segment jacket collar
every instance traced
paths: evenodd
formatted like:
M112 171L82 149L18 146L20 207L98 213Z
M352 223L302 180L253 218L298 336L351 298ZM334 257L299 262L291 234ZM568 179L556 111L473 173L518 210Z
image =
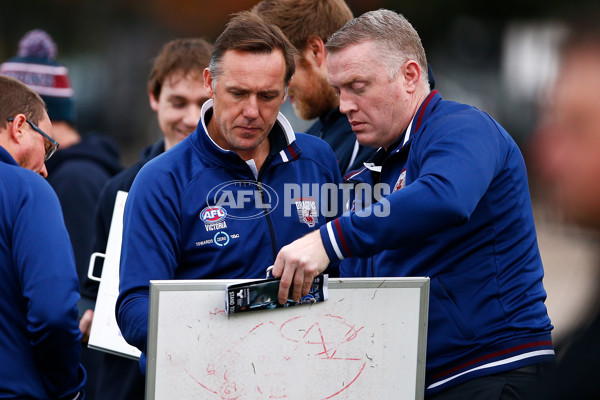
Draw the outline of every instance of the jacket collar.
M428 95L420 106L407 128L404 134L394 143L390 147L390 151L385 151L382 147L365 163L365 167L344 177L344 181L352 181L356 180L360 181L360 175L369 170L378 173L380 172L384 161L389 157L405 149L409 148L411 143L418 138L426 125L426 121L437 103L441 100L441 96L437 90L433 90Z
M438 90L432 90L429 94L425 99L419 108L416 114L413 118L412 127L411 131L410 138L417 138L421 133L426 125L426 122L436 105L442 98Z
M18 164L11 154L1 146L0 147L0 162L3 162L7 164L10 164L18 166Z
M207 124L212 117L214 106L214 101L210 99L202 105L200 124L193 134L194 139L212 160L220 164L239 165L247 167L247 164L233 151L222 148L208 135ZM296 141L296 136L290 123L280 111L277 119L269 134L271 149L268 158L272 158L272 163L282 163L294 160L300 156L301 150Z

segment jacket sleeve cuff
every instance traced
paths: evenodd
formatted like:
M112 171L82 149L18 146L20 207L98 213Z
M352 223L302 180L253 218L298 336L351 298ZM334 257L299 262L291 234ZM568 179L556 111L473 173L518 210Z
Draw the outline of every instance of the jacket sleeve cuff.
M347 257L351 257L351 255L347 248L344 241L339 218L338 218L320 227L321 238L325 249L331 261L336 260L342 260Z

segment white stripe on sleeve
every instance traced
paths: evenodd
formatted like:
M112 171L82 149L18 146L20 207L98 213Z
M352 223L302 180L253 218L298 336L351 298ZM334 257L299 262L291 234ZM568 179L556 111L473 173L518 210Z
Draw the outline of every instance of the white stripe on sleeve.
M344 259L344 257L341 252L336 240L333 230L332 225L333 221L332 221L328 223L327 224L327 231L334 250L337 256L340 260Z

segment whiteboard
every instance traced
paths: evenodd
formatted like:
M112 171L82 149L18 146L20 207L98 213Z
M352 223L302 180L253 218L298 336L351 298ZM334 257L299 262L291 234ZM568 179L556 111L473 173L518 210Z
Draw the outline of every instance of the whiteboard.
M225 286L240 280L200 280L150 281L151 295L147 363L147 399L259 400L264 399L423 399L429 290L429 278L329 278L329 299L324 302L279 309L258 311L229 315L225 315Z
M91 348L134 359L138 359L141 353L136 347L132 346L125 341L117 324L115 313L116 302L119 292L119 271L122 237L124 208L128 193L123 191L118 191L116 198L107 244L106 253L101 276L88 345Z

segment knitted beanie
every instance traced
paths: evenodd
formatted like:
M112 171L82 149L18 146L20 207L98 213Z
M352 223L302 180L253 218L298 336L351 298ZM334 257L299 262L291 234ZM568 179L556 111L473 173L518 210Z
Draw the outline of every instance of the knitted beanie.
M75 113L73 98L73 92L66 67L55 61L57 50L55 43L48 33L42 30L32 30L23 36L19 43L18 55L0 65L0 74L13 77L21 81L37 92L45 101L50 119L54 121L64 121L74 123Z

